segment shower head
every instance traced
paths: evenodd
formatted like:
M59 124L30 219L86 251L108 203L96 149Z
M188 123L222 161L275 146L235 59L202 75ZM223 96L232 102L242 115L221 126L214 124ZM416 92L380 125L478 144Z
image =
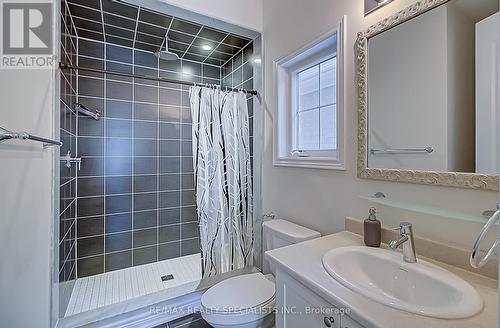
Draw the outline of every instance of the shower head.
M179 58L179 56L175 53L171 52L167 50L163 50L163 51L156 52L155 54L158 58L162 60L171 61L178 60Z
M165 49L163 50L162 51L163 43L161 47L160 46L160 51L156 52L155 53L155 54L158 58L162 60L171 61L177 60L180 58L179 57L176 53L169 51L168 42L168 38L166 35L164 41L165 45Z

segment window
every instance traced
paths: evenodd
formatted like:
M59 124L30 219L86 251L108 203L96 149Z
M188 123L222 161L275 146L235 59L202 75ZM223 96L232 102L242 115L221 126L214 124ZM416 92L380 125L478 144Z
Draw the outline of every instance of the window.
M333 169L344 169L343 87L342 42L342 24L339 27L303 48L299 51L276 62L276 71L278 108L274 140L274 165L279 166L291 166Z
M307 154L318 151L324 151L323 156L330 156L337 150L336 121L336 57L332 57L301 71L296 73L294 77L295 81L295 87L292 91L297 100L293 109L293 134L292 139L293 143L292 152L302 152Z

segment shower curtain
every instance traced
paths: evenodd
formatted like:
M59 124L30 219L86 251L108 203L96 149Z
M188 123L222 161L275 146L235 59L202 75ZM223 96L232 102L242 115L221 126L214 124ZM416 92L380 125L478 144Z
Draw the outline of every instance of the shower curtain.
M193 126L193 159L195 180L197 211L201 241L203 277L208 277L242 268L253 264L253 201L248 111L246 97L243 92L224 92L219 88L190 87L190 98Z

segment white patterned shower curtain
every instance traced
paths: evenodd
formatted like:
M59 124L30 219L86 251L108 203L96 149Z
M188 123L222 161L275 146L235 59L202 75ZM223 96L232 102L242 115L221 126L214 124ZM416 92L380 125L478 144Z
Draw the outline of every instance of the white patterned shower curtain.
M248 111L246 97L243 92L225 92L219 88L190 87L190 98L193 126L193 159L195 175L196 200L203 261L203 277L208 277L242 268L253 264L253 202Z

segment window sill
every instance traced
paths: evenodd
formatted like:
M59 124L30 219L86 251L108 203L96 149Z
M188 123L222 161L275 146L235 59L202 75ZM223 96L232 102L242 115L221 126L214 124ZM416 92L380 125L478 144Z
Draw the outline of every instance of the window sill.
M328 170L347 171L343 163L333 160L321 158L278 158L273 161L273 165L277 167L293 167L300 168L323 169Z

